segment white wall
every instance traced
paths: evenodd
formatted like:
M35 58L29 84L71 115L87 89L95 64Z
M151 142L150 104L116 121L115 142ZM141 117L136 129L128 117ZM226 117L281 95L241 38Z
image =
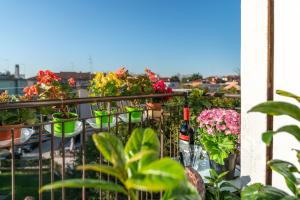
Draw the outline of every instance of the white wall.
M260 133L266 129L266 117L260 114L247 114L247 111L253 106L261 102L266 100L267 56L267 0L242 0L241 5L241 93L241 103L242 101L241 110L242 117L241 130L241 174L247 176L251 176L251 182L265 182L265 147L261 140Z
M287 90L300 95L300 0L275 0L275 49L274 62L275 74L274 89L280 89ZM276 136L274 140L274 158L288 160L296 164L297 160L295 154L291 149L296 148L300 149L300 146L295 139L287 134L283 133ZM283 125L298 123L286 117L276 117L274 121L274 128L276 129ZM273 185L277 186L281 188L285 188L285 183L281 176L273 172ZM288 100L290 99L275 95L275 100ZM289 101L296 103L293 99Z
M252 182L265 182L265 147L261 141L261 133L266 129L266 118L261 114L246 114L247 110L258 103L266 100L267 42L267 0L242 0L242 22L241 65L242 87L242 148L241 152L242 156L242 175L250 175ZM275 83L274 88L288 90L300 95L300 24L300 0L275 0L275 40L274 81ZM291 137L286 134L280 134L275 137L274 144L274 158L288 160L297 163L294 152L290 148L300 148L299 144ZM296 122L286 117L275 117L274 124L275 129L284 124L290 124ZM286 189L283 179L275 173L273 173L273 185L282 188ZM285 100L287 99L275 95L275 100Z

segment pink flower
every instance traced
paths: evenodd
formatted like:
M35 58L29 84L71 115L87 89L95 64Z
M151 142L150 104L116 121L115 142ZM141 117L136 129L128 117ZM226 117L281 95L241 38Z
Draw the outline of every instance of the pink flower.
M227 135L233 134L234 135L239 135L240 133L240 114L237 112L233 110L228 110L217 108L213 109L207 110L202 111L198 117L197 118L197 122L199 123L199 127L204 128L206 128L208 133L209 133L210 135L213 130L223 133Z

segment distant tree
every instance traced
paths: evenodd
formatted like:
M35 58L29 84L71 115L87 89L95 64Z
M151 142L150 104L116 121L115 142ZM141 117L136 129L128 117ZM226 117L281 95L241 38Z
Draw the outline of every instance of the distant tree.
M176 75L174 77L173 75L170 79L171 82L180 82L180 78Z
M199 73L193 73L189 78L190 81L198 80L199 79L203 79L203 76Z
M190 77L183 77L181 80L182 83L186 83L190 81L189 78Z

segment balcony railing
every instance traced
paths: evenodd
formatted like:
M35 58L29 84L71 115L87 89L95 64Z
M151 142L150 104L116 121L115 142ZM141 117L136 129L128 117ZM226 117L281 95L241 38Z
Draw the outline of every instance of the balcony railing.
M123 199L124 197L120 194L82 188L80 192L63 188L60 190L53 190L49 193L38 193L38 189L45 184L60 180L79 176L83 179L89 176L97 176L101 179L108 180L114 180L114 178L103 174L89 174L85 171L74 171L74 165L84 165L90 162L97 162L104 165L110 164L99 153L93 152L93 145L89 137L94 133L107 131L120 137L124 144L132 130L136 127L151 127L158 131L160 139L160 157L167 156L174 158L178 158L178 125L181 119L181 113L182 105L178 103L168 104L164 105L161 113L148 108L144 103L154 98L164 98L168 97L175 98L187 98L186 93L173 93L171 94L163 94L132 96L112 97L97 97L79 98L64 100L31 101L0 104L0 110L17 110L27 108L36 109L38 113L40 109L46 107L65 105L70 109L74 109L79 116L76 125L75 131L71 134L65 133L64 128L66 122L61 122L62 128L61 136L57 134L54 129L54 122L47 120L47 116L38 114L39 122L29 125L11 126L11 137L9 141L0 141L0 199L23 199L27 195L40 199ZM117 107L117 112L108 112L107 116L109 121L105 125L102 121L103 116L100 117L100 124L96 125L93 109L97 109L104 103L111 105L114 103ZM140 119L134 119L131 112L127 112L124 107L137 100L141 101L138 107L142 108L141 112ZM139 195L139 199L155 199L159 198L161 194L148 193L144 192ZM34 195L31 191L23 191L22 185L36 187ZM22 131L20 137L16 138L16 131L20 127ZM8 184L5 191L1 190L1 184ZM3 174L9 176L11 181L3 178ZM21 179L23 175L28 180Z

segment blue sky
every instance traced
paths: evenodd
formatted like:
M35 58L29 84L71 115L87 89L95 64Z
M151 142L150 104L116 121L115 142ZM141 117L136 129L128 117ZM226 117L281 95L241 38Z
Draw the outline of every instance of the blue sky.
M194 72L199 72L206 76L214 74L218 75L234 73L234 70L240 66L240 0L42 0L10 0L0 2L0 24L1 28L0 45L0 71L13 70L13 65L18 62L21 66L21 72L29 76L33 75L40 69L50 69L54 71L102 71L115 70L121 65L127 66L129 70L140 73L148 66L154 71L165 76L178 73L185 74L190 74ZM89 57L91 57L94 66L90 66Z

